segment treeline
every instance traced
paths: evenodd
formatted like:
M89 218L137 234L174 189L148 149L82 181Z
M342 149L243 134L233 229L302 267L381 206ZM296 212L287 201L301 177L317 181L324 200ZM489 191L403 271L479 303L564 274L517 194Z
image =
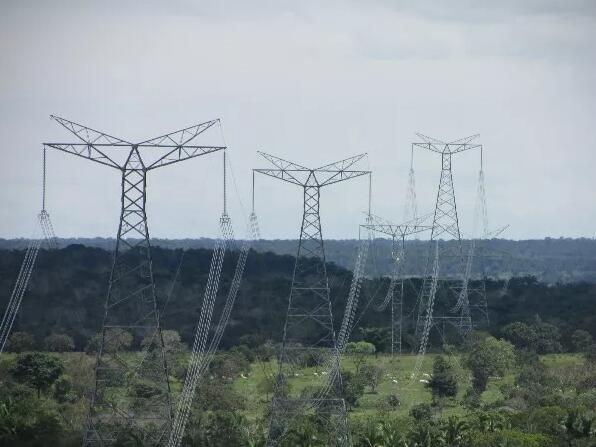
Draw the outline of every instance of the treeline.
M535 276L539 281L549 283L586 281L596 283L596 240L587 238L546 238L533 240L521 240L493 239L481 242L477 248L479 254L484 253L482 260L479 256L473 268L476 272L485 268L491 276L499 277L511 273L515 276ZM327 259L344 268L352 269L358 246L358 240L329 240L325 241ZM386 239L376 239L371 252L376 260L367 273L372 276L390 273L392 267L391 242ZM428 241L418 240L407 241L410 274L417 277L424 272L429 246ZM151 244L166 249L213 249L215 240L207 238L198 239L153 239ZM281 255L295 255L297 240L259 240L253 245L256 251L262 253L270 252ZM64 238L58 240L59 246L64 247L73 244L79 244L111 251L115 245L115 240L111 238ZM25 249L29 241L25 239L0 239L0 250ZM466 246L470 241L463 241Z
M72 245L62 249L40 252L38 262L13 330L31 334L37 347L42 348L46 338L54 334L67 334L72 337L75 350L84 350L101 327L108 279L112 258L111 253L106 250L78 245ZM477 327L500 337L504 326L516 322L524 323L539 334L552 336L550 352L574 351L573 333L579 328L596 337L596 285L586 283L544 284L531 277L513 278L505 291L503 281L495 280L487 282L489 325ZM294 261L293 256L251 251L248 258L245 275L236 305L222 341L223 348L237 345L241 337L249 336L260 342L268 340L278 343L284 321ZM176 330L187 345L192 340L199 315L211 257L210 249L171 250L157 247L153 254L158 303L162 311L162 322L165 329ZM378 276L364 281L353 339L373 341L380 352L389 350L389 311L378 312L374 309L385 298L389 279ZM351 271L330 263L328 269L335 323L339 327L352 278ZM22 250L0 250L0 305L4 310L24 255ZM406 290L404 306L404 350L414 349L413 329L414 308L421 279L412 279ZM220 292L215 316L221 308L233 274L237 253L231 253L224 263ZM449 312L448 305L441 300L440 290L436 306L437 312ZM172 289L172 280L179 265L180 269L178 280ZM438 348L442 341L431 338L431 347Z

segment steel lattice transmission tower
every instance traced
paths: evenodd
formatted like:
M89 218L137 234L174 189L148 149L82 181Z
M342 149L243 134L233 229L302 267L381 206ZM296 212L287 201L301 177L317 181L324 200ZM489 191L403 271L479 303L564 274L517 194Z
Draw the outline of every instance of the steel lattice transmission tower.
M481 145L473 142L479 135L475 135L448 143L420 134L416 134L424 141L413 143L413 146L431 151L441 156L441 170L430 238L430 245L438 250L438 258L436 262L441 269L450 264L451 270L455 272L462 272L450 278L437 272L439 281L448 283L448 289L451 297L447 297L451 310L450 314L434 315L434 295L437 291L436 283L437 278L425 276L419 297L416 327L416 333L422 342L418 353L424 354L428 340L429 331L434 327L439 330L441 337L445 339L445 324L450 323L456 327L461 336L466 336L472 328L469 303L467 293L462 293L462 282L466 263L462 243L456 201L452 169L452 158L455 154L474 149L482 149ZM427 272L431 271L431 255L428 263ZM442 239L452 239L447 241Z
M272 402L268 439L268 446L276 446L281 444L285 435L297 419L308 414L314 414L326 429L329 436L327 444L347 446L349 442L345 403L341 396L342 383L339 368L339 352L334 328L320 216L320 191L322 187L370 174L370 171L348 169L367 156L364 154L312 169L260 152L262 156L273 165L276 169L255 169L254 172L264 174L302 187L304 196L302 223L284 329L274 396ZM287 392L286 382L305 361L315 363L321 371L327 373L327 378L315 395L307 397L290 396Z
M428 216L424 216L401 224L394 224L378 216L370 214L368 223L361 225L361 227L390 236L392 239L392 256L393 264L388 291L381 305L376 309L383 312L390 304L391 330L391 355L402 354L403 307L403 303L405 298L405 289L407 269L407 260L405 239L409 236L430 230L431 226L422 224Z
M85 446L112 445L124 434L134 433L145 445L162 445L168 438L172 422L172 410L169 383L154 282L149 232L146 213L147 173L152 170L224 149L224 146L205 146L191 144L193 140L220 121L214 120L135 144L58 117L51 117L78 138L78 143L45 143L45 146L69 153L121 171L121 211L112 269L110 276L101 336L95 368L95 385L90 401L90 408L84 442ZM123 348L130 343L130 334L135 344L141 344L143 350L138 353L124 353Z

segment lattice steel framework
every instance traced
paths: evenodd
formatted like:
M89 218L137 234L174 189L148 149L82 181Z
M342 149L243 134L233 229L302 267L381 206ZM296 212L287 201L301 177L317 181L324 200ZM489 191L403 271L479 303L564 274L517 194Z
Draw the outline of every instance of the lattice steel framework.
M139 143L132 143L52 115L53 119L75 135L79 143L45 143L45 146L78 156L121 171L121 211L112 269L110 276L101 336L95 368L95 385L90 401L90 407L84 442L86 446L109 446L133 437L148 446L162 445L167 441L172 425L172 411L168 373L158 311L152 265L151 248L146 214L147 174L152 170L224 149L224 146L201 146L190 143L220 121L216 119ZM134 344L140 344L143 349L139 353L124 352L125 347L131 343L130 334ZM117 160L125 157L123 162Z
M392 239L392 254L393 264L390 281L387 293L383 302L376 309L383 312L390 304L390 316L391 320L390 324L391 334L391 355L397 354L401 354L402 350L403 308L403 303L405 296L406 272L406 251L405 242L406 238L412 235L421 233L425 231L429 231L432 227L423 223L428 216L424 216L401 224L394 224L378 216L370 214L369 222L360 227L390 236Z
M425 275L418 303L418 311L416 325L416 332L422 343L426 344L428 339L428 333L433 326L437 328L443 339L445 338L445 322L454 325L463 337L470 332L472 325L469 303L467 294L462 294L462 281L466 263L463 251L458 217L452 169L452 156L465 151L482 148L482 146L473 142L479 135L471 136L447 143L421 134L416 134L424 141L413 143L412 147L429 150L441 156L441 170L430 238L431 246L435 246L438 251L439 260L434 263L442 268L448 263L455 264L454 271L463 272L460 278L438 278L442 282L446 281L449 285L448 289L455 302L451 303L455 313L440 315L434 315L434 296L430 295L437 292L437 287L432 287L434 281L432 276ZM432 255L430 255L426 272L430 272ZM424 345L418 352L427 350ZM451 244L442 239L452 239Z
M327 445L347 446L349 442L345 403L341 397L341 377L339 371L339 355L334 328L320 217L320 188L371 173L369 171L349 169L367 155L363 154L313 169L309 168L260 152L262 156L273 165L276 169L255 169L254 172L263 174L303 187L303 215L299 242L285 322L276 383L272 404L268 438L268 446L275 446L283 443L283 438L299 418L314 414L328 433ZM328 379L316 394L307 398L287 395L287 378L294 375L294 371L306 361L313 362L327 375Z

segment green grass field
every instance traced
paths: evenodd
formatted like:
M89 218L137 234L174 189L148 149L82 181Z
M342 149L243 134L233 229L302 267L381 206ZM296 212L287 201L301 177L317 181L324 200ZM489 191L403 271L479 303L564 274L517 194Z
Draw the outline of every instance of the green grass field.
M415 361L416 355L404 355L393 358L387 355L370 356L366 361L383 367L383 376L375 393L370 392L369 387L349 414L352 419L363 418L388 410L387 406L383 404L391 393L400 397L401 405L392 413L398 415L407 414L414 405L431 402L431 393L420 380L428 377L423 375L431 373L434 354L427 354L419 378L412 382L410 377ZM249 418L262 416L271 396L259 391L259 384L265 376L274 373L276 366L275 362L252 364L250 373L246 378L240 377L233 382L234 389L246 399L246 414ZM489 404L503 398L499 388L506 383L512 384L514 380L514 371L502 378L495 377L490 379L487 390L482 395L482 401ZM289 379L293 395L308 386L322 383L322 375L316 376L314 370L308 368L299 371L300 376ZM555 354L541 357L548 367L579 365L583 364L582 356L574 354ZM471 386L471 378L469 372L460 366L458 357L452 358L457 368L460 385L456 401L461 401L465 393ZM457 414L465 411L459 404L443 408L443 415ZM342 362L342 369L355 371L355 367L352 359L346 358Z
M407 414L414 405L431 402L431 394L420 380L427 378L424 374L431 374L434 354L427 354L419 378L414 381L410 380L416 357L412 355L404 355L393 358L387 355L372 356L366 360L383 368L383 376L375 393L370 392L368 386L350 416L355 418L363 417L387 410L387 406L383 404L392 393L400 397L401 404L395 412L399 414ZM247 406L246 412L248 416L256 417L262 415L271 396L259 391L259 383L263 380L265 375L271 375L275 370L276 366L275 362L252 364L251 373L245 378L241 377L235 380L233 385L235 390L245 398ZM312 369L307 368L299 371L300 376L289 378L292 394L297 394L307 386L323 383L324 377ZM507 381L513 382L513 374L502 379L496 378L490 380L489 387L482 397L485 402L495 401L501 397L499 386ZM458 395L459 401L470 386L470 380L468 372L459 366L458 358L454 358L461 384ZM355 366L352 360L347 358L342 361L342 369L355 371ZM443 413L447 415L462 411L461 406L446 407ZM564 362L575 361L574 356L562 355L555 361Z
M371 416L388 410L397 415L407 414L414 405L431 402L431 393L421 381L429 377L424 375L431 373L434 354L427 354L419 377L413 381L409 378L416 359L416 355L404 355L393 358L388 355L369 356L365 362L380 366L384 371L377 389L373 394L367 386L364 394L350 413L350 417L354 419ZM245 414L249 419L262 418L272 395L262 388L265 377L271 377L276 370L276 361L264 363L258 362L253 363L249 374L235 378L232 385L234 390L245 399ZM94 357L83 353L64 353L56 355L64 360L66 372L78 382L92 384ZM289 378L291 393L296 395L308 386L324 385L327 376L312 368L305 368L297 371L298 376ZM578 366L583 364L583 358L576 354L553 354L541 357L545 364L550 368L563 368L569 366ZM506 383L514 383L514 371L502 378L491 378L486 391L482 396L482 400L486 403L497 401L502 397L500 387ZM454 356L452 360L455 365L460 385L456 401L460 402L471 385L469 372L460 365L458 357ZM0 365L0 375L7 374L6 367L16 355L4 353ZM385 403L390 394L398 395L401 405L392 411ZM443 410L443 416L464 412L463 406L458 405L448 405ZM183 382L171 377L171 389L175 396L182 390ZM342 360L342 370L355 371L355 365L351 358L347 357ZM182 362L188 354L182 354ZM215 378L205 377L209 380Z

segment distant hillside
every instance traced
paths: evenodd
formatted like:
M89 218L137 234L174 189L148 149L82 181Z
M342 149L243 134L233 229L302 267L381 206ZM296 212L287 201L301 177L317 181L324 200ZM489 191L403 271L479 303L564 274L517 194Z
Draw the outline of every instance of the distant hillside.
M31 332L39 342L52 332L69 334L74 337L78 349L82 349L101 326L111 262L111 254L103 249L72 245L59 250L42 250L13 329ZM549 286L529 278L515 278L504 294L502 282L488 281L487 291L490 331L497 334L502 326L513 321L533 322L538 314L543 321L556 324L566 341L575 328L586 329L596 336L596 285L583 283ZM223 347L234 346L243 335L257 335L263 339L278 341L282 331L294 262L293 256L251 252L248 257L245 273L236 304L222 342ZM157 297L164 328L178 330L186 343L191 343L198 319L213 251L204 249L191 249L185 252L177 283L169 300L173 277L181 260L181 250L155 248L153 255ZM364 281L356 316L356 327L389 327L389 309L379 312L375 309L383 300L389 285L386 279L373 278ZM0 250L0 310L5 310L24 255L23 250ZM328 271L336 330L341 322L352 278L351 272L330 263ZM405 290L404 305L404 341L408 350L413 348L412 339L416 300L421 281L415 278ZM215 315L219 315L234 272L237 252L224 259L220 291L215 306ZM435 310L440 314L447 314L452 306L443 299L444 293L439 290ZM436 346L442 341L431 337L431 345ZM354 338L361 332L356 328Z
M494 239L484 242L480 247L477 253L487 253L484 257L478 255L474 269L478 273L481 269L480 260L485 259L486 270L491 276L500 277L510 274L517 276L530 275L545 283L588 281L596 284L596 240L584 238L578 239L561 238L557 239L548 238L539 240L517 240ZM327 240L326 245L327 260L347 269L352 270L358 246L358 240ZM380 239L373 244L368 270L368 276L386 275L391 271L390 240ZM420 276L424 271L428 248L428 242L415 240L407 242L409 266L408 275ZM212 248L215 240L207 238L198 239L153 239L152 245L170 249L187 249ZM281 255L296 255L297 240L261 240L255 243L254 248L258 253L270 252ZM115 241L110 238L66 238L58 240L61 247L77 244L109 250L113 249ZM24 249L27 245L28 239L0 239L0 249ZM453 273L457 270L455 265L444 265L440 266L443 272ZM467 242L463 242L466 251Z

